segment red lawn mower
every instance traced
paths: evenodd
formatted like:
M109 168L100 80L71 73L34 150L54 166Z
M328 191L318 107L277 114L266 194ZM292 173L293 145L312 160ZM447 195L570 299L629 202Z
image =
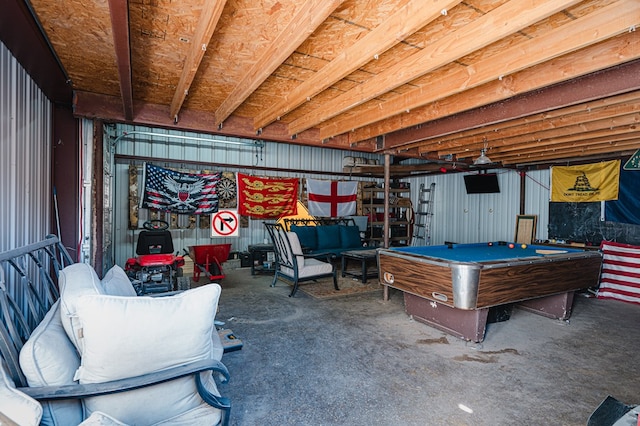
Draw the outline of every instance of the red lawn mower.
M136 250L137 257L128 259L125 266L125 270L138 295L142 295L150 293L158 293L179 290L185 290L189 288L189 278L183 276L182 267L185 263L183 257L175 254L168 222L161 220L150 220L143 224L144 230L140 232L137 243Z

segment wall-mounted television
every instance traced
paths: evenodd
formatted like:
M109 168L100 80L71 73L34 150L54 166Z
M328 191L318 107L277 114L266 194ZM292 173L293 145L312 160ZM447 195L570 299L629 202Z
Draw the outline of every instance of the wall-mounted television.
M467 194L492 193L498 193L500 192L497 175L493 173L482 173L478 174L474 174L464 175L464 178Z

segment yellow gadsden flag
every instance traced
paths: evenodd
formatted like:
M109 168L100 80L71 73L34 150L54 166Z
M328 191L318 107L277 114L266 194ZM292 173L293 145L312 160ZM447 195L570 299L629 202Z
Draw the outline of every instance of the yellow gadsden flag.
M614 160L605 162L575 166L560 166L552 167L551 172L551 179L552 183L551 194L551 202L592 202L612 200L618 200L620 164L620 160Z

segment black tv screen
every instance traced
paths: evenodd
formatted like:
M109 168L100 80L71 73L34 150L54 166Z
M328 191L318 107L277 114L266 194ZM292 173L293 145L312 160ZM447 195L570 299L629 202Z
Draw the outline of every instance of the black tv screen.
M495 174L484 173L482 174L478 174L464 175L465 186L466 188L467 194L490 193L498 193L500 192L497 175Z

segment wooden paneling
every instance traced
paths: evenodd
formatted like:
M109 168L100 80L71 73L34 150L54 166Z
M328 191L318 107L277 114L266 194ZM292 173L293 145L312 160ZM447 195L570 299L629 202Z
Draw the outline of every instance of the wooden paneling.
M413 261L407 259L383 255L379 255L379 276L382 283L387 285L387 282L384 277L387 272L393 275L393 284L388 284L392 287L415 295L434 300L433 292L446 296L447 300L438 300L442 303L453 307L454 298L452 286L452 281L451 268L447 266L432 265L423 263L417 260Z
M597 285L601 261L599 257L587 257L589 258L558 261L552 261L511 267L481 270L477 304L477 308L482 308L575 290L589 288Z

